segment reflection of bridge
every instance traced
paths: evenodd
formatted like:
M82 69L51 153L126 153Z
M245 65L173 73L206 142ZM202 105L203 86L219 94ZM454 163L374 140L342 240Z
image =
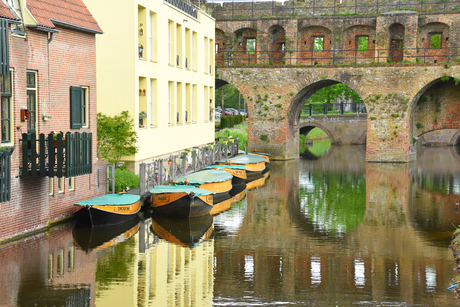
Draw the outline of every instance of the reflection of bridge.
M453 81L447 82L450 77L460 78L460 66L457 62L460 38L457 30L460 20L457 11L445 13L421 13L410 11L391 12L377 15L321 17L291 17L237 18L226 15L219 16L219 9L215 8L214 15L218 17L216 25L216 57L217 75L216 88L230 82L244 95L249 111L249 150L256 149L271 153L274 160L294 158L298 156L299 115L304 104L317 90L330 85L341 83L350 87L364 100L368 114L366 161L407 162L415 159L416 153L413 140L421 135L426 142L451 144L460 139L460 91ZM440 130L448 132L442 134L433 133ZM225 59L225 55L230 55L231 61ZM298 5L293 0L289 5ZM445 8L451 11L450 3ZM238 8L245 9L242 3Z
M233 299L241 296L242 291L257 291L260 301L296 301L311 305L309 301L313 295L320 301L323 293L328 293L323 305L331 305L338 301L343 305L352 305L365 300L376 302L383 297L394 297L410 304L448 304L433 301L433 292L445 291L444 284L449 284L454 264L449 250L436 248L428 239L440 239L424 235L431 230L419 224L414 225L411 216L416 215L437 221L442 220L443 225L451 222L446 219L453 211L447 211L434 217L423 214L439 207L440 203L419 202L419 207L411 206L413 189L409 174L411 164L384 164L346 163L347 157L355 158L344 153L346 146L337 146L338 150L332 153L334 157L342 157L338 165L334 160L304 162L296 160L280 164L275 162L271 164L270 178L264 188L248 193L247 212L239 228L239 234L215 241L215 291L223 298ZM335 184L340 184L329 179L344 172L343 180L349 180L351 184L364 184L360 179L365 177L364 219L353 231L339 234L323 231L318 223L330 221L331 217L316 211L311 212L311 216L302 211L299 199L299 186L308 186L308 168L313 171L309 174L325 181L328 189L324 189L324 195ZM220 283L230 278L235 281L231 288ZM349 294L340 298L333 294L345 292ZM280 291L263 291L268 288Z

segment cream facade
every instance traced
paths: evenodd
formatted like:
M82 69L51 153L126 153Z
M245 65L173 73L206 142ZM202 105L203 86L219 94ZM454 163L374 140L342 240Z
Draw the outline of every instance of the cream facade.
M127 110L135 121L135 129L138 134L138 153L123 160L134 162L136 172L139 163L214 141L214 116L213 112L214 98L215 70L214 62L215 56L215 19L187 2L179 0L86 0L85 3L104 30L104 34L97 37L96 46L97 63L98 111L108 115L114 115ZM140 120L138 115L146 113L146 118Z

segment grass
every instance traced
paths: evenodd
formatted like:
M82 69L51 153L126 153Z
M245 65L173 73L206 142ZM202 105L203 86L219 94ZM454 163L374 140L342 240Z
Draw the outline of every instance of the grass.
M220 131L215 134L215 137L227 137L231 136L234 138L238 138L239 140L239 148L245 150L247 149L248 139L248 121L243 121L245 122L236 125L232 128L226 128Z

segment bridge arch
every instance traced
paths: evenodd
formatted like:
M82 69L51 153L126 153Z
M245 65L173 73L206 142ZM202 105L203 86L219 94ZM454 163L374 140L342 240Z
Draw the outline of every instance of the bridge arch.
M317 122L311 122L309 123L303 123L299 125L299 133L307 135L310 131L316 127L317 128L319 128L324 131L329 138L331 142L331 143L335 143L334 135L324 126Z
M459 142L460 132L460 89L453 77L443 76L435 79L424 85L412 100L410 112L411 119L410 126L413 137L419 139L423 145L455 145Z
M346 76L342 75L341 81L336 80L332 79L326 79L314 81L308 84L305 84L301 90L297 93L291 101L288 114L289 114L288 118L291 124L297 126L299 122L299 118L302 108L305 104L308 99L316 92L321 89L325 87L337 84L343 84L349 87L354 91L361 97L363 97L363 93L357 88L352 84L348 82Z

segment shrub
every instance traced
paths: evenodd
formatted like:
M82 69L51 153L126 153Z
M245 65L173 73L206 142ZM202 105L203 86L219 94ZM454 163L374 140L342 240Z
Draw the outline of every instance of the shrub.
M115 170L115 192L117 193L121 192L127 187L134 189L139 187L139 176L128 170L119 168ZM110 168L109 174L111 177L111 170ZM110 184L109 190L111 191L111 186Z

